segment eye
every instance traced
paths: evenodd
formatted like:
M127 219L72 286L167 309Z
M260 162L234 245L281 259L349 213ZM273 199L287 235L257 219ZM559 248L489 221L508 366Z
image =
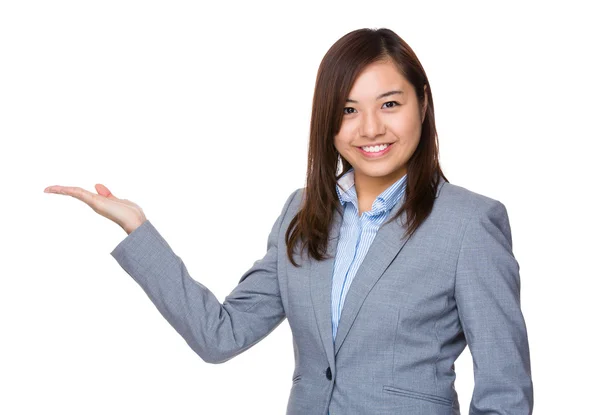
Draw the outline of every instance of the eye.
M355 109L351 107L345 107L343 111L344 114L348 114L353 113L351 112L356 110ZM349 110L351 111L347 111L348 110Z
M384 109L385 108L391 108L401 105L398 102L394 101L390 101L383 104ZM392 105L387 105L389 104L394 104Z

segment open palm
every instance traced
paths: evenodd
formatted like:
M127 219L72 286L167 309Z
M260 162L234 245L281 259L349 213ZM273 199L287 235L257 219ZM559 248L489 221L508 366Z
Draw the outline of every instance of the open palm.
M61 194L71 196L82 201L92 208L97 213L111 220L119 225L129 234L144 222L146 218L141 207L134 203L126 199L120 199L114 196L107 187L101 184L95 184L97 194L78 187L61 186L57 185L47 187L43 192Z

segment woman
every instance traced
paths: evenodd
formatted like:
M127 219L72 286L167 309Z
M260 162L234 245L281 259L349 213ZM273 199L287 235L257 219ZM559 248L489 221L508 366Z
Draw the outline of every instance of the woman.
M505 206L500 202L449 183L440 169L431 89L422 66L411 48L390 29L361 29L344 35L326 52L317 75L312 112L306 187L292 191L270 233L266 254L247 271L221 305L209 289L191 279L183 263L135 203L115 197L104 185L96 185L97 195L77 187L50 186L44 191L74 196L119 225L129 234L110 254L139 283L162 314L205 362L222 363L253 346L287 318L294 338L295 365L287 414L362 414L455 415L460 413L455 386L454 362L468 344L473 357L475 384L469 414L530 414L534 405L527 331L520 307L520 268L513 255L510 225Z

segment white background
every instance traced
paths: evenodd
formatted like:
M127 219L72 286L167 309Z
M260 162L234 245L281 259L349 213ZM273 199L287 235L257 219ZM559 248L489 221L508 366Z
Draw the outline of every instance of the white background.
M599 72L597 16L587 2L502 2L495 6L482 2L332 2L304 3L132 1L20 1L0 2L0 155L2 254L0 298L0 414L194 414L285 413L294 365L291 333L287 321L250 350L219 366L203 362L158 312L147 296L108 253L127 235L122 229L74 198L42 192L47 185L75 185L93 191L95 183L104 183L117 196L135 201L184 262L191 275L223 300L254 261L264 256L267 235L291 191L304 186L310 112L315 77L320 60L331 45L349 31L364 27L389 27L413 47L427 72L433 93L443 169L450 182L504 202L512 225L514 253L520 265L522 308L528 327L537 414L587 414L597 410L598 362L598 239L597 165ZM457 388L463 413L467 414L473 386L472 359L467 348L457 361Z

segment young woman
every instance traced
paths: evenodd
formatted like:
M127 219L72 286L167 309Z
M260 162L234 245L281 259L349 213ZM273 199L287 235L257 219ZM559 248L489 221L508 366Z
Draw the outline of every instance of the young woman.
M390 29L362 29L346 34L329 49L319 67L313 101L306 186L291 193L270 232L266 254L247 271L221 305L211 291L191 278L183 263L135 203L115 197L104 185L96 185L98 195L76 187L50 186L44 191L72 196L90 205L95 211L120 225L129 235L110 253L128 274L137 281L163 315L205 362L222 363L253 346L287 318L294 338L295 365L287 414L358 414L455 415L460 413L455 386L454 362L468 344L473 360L475 383L469 414L532 414L533 392L527 331L521 310L519 265L513 255L510 223L503 203L449 183L440 169L432 93L424 70L412 49Z

